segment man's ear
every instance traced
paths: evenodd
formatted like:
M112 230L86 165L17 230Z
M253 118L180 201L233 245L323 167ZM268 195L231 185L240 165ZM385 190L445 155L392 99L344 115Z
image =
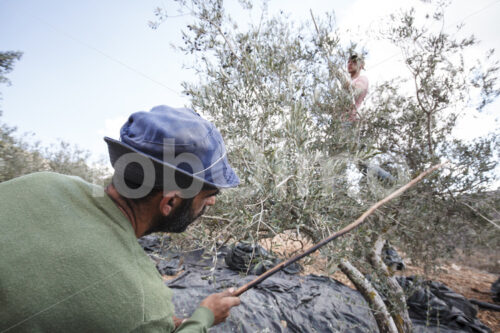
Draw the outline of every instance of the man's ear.
M172 191L163 195L162 199L160 201L159 208L162 215L167 216L173 211L173 209L179 205L182 200L179 195L177 191Z

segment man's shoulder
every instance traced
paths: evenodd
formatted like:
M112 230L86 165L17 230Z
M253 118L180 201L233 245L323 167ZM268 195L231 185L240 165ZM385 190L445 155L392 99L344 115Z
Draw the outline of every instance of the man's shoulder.
M27 175L25 177L41 180L39 181L65 182L75 182L86 183L86 181L81 178L82 177L65 174L64 174L48 171L41 171L43 172L38 172Z
M40 183L60 182L77 181L84 181L80 177L72 176L67 175L48 171L43 171L39 172L36 172L20 176L9 180L2 183L3 184L18 183L16 184L25 183L33 184Z
M355 79L352 81L357 83L360 82L358 83L368 84L369 81L367 76L361 75L359 76Z
M8 188L24 188L28 187L30 190L35 191L38 189L54 191L58 188L68 188L66 189L75 188L73 189L79 188L95 192L97 185L92 184L77 176L63 174L47 171L43 171L41 172L37 172L25 175L0 183L0 189L8 190Z

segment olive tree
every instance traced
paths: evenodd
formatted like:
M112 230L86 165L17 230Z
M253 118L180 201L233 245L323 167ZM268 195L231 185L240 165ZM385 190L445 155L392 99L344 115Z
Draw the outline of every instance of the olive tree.
M192 21L183 31L183 43L177 49L189 56L200 81L184 83L184 92L191 97L191 107L214 121L221 131L228 147L230 160L242 180L240 187L223 193L219 205L192 231L202 246L215 248L222 242L242 240L254 242L277 235L316 242L351 222L370 206L434 163L448 159L453 162L447 170L432 176L410 192L377 211L368 224L321 250L331 268L335 268L342 258L346 258L366 272L372 272L386 286L390 277L377 258L385 238L399 246L409 258L426 262L428 267L438 258L452 252L458 241L476 244L484 240L481 235L498 235L498 226L478 210L483 208L463 201L485 189L494 177L498 141L494 133L469 143L454 138L451 133L464 108L476 103L480 109L498 96L497 65L490 51L485 62L469 66L463 61L464 53L478 42L472 37L460 40L442 31L437 32L415 23L416 12L412 10L391 16L380 37L400 47L405 60L407 74L374 86L370 104L359 122L344 122L346 111L352 110L352 91L345 88L345 63L351 51L367 52L353 42L343 48L333 13L317 18L311 12L311 19L303 23L294 22L284 13L269 17L264 5L260 19L242 27L226 12L221 0L199 1L178 1L184 12L192 14ZM380 181L376 176L361 172L366 161L382 164L395 178L390 181ZM404 307L404 295L394 293L389 308L400 331L412 329L402 323L398 308ZM444 7L439 3L434 14L426 20L443 21ZM161 9L156 9L156 27L169 16ZM240 1L245 9L252 10L251 2ZM468 98L477 90L480 101ZM475 219L470 219L472 210L476 211Z
M482 109L499 95L498 76L498 61L494 59L494 50L488 51L483 60L472 62L467 53L479 43L473 36L457 39L457 32L447 33L442 29L430 29L431 25L443 27L446 6L439 2L433 15L426 15L421 24L417 24L416 12L412 9L391 16L387 28L379 37L390 41L400 48L408 73L397 82L387 82L376 87L372 108L367 113L366 135L372 137L375 150L392 159L391 164L393 168L405 169L412 176L436 161L450 160L450 168L420 186L398 203L387 209L392 220L402 222L395 235L407 251L423 262L430 262L439 253L441 257L453 252L457 244L477 245L484 241L483 235L498 235L498 227L482 218L470 218L472 207L467 203L472 193L477 194L489 190L489 186L495 179L495 170L498 164L498 134L490 133L469 142L455 138L452 133L460 117L473 108ZM488 216L493 210L489 207Z
M373 89L371 102L361 121L353 124L343 121L343 114L352 107L352 93L343 87L345 62L351 50L366 52L354 43L346 48L341 46L334 15L314 17L303 23L292 22L284 12L271 18L264 7L259 20L240 27L225 10L222 0L206 1L176 1L194 19L183 31L183 44L176 47L191 58L190 66L198 73L199 82L184 83L185 93L191 97L192 107L215 122L222 133L230 152L230 158L242 180L241 186L222 195L222 203L197 231L218 237L222 235L253 241L290 231L317 241L355 218L370 205L436 161L450 159L454 164L445 172L428 180L414 191L381 210L369 226L347 238L331 255L337 257L338 249L362 249L373 242L381 230L392 230L389 237L433 250L443 236L456 230L450 210L461 194L484 190L494 175L496 136L483 137L470 144L451 137L462 108L476 101L467 98L475 88L480 94L479 108L483 107L498 95L497 68L492 51L487 55L492 66L479 64L467 67L462 58L465 51L478 43L473 37L458 40L442 31L436 32L415 23L416 11L410 10L390 17L388 28L379 35L401 48L409 75L380 84ZM371 158L383 164L397 179L391 183L383 183L359 172L358 163ZM434 15L426 20L443 21L444 7L439 3ZM156 27L169 16L161 9L156 9ZM416 248L407 255L428 260L426 252ZM401 84L409 76L414 89L402 89ZM245 9L252 10L251 2L239 1ZM219 219L231 222L220 227ZM486 227L480 222L475 227ZM464 221L455 220L463 226Z
M194 1L188 4L179 2L192 12L194 20L183 32L184 45L179 46L180 51L193 56L193 67L200 78L200 83L184 83L185 93L191 96L192 107L215 122L222 134L230 151L230 160L243 181L241 186L222 195L222 203L214 214L216 219L205 218L205 224L196 231L220 236L219 218L233 222L222 228L225 236L233 235L236 239L256 241L290 231L296 236L305 235L314 241L321 239L342 224L350 221L364 210L364 205L347 193L357 190L357 184L351 183L346 175L363 152L355 147L361 146L356 126L350 127L341 121L343 114L352 107L352 97L343 88L339 77L343 77L347 51L340 47L333 15L303 24L296 24L287 19L285 15L270 18L264 9L260 21L242 29L225 12L221 1ZM160 20L165 18L158 10Z

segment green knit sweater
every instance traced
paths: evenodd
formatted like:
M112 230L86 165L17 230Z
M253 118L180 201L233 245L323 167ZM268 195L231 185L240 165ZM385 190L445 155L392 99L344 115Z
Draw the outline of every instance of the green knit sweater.
M18 178L0 184L0 332L174 332L173 318L174 310L171 301L172 291L165 286L153 263L138 244L131 224L101 188L85 182L79 178L44 172ZM212 312L207 308L199 307L188 321L183 324L177 332L206 332L214 320Z

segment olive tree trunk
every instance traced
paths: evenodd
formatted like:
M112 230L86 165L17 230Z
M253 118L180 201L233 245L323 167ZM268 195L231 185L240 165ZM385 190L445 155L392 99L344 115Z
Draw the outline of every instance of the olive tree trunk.
M352 265L349 261L342 259L339 266L342 271L352 282L368 303L376 320L378 326L381 333L398 333L398 330L391 315L390 315L384 302L376 290L360 271Z
M379 236L368 258L370 263L374 267L378 274L388 286L387 291L387 298L390 305L391 314L399 333L411 333L413 330L412 323L410 319L407 307L406 298L403 290L397 281L383 261L381 257L381 253L386 242L386 240Z

